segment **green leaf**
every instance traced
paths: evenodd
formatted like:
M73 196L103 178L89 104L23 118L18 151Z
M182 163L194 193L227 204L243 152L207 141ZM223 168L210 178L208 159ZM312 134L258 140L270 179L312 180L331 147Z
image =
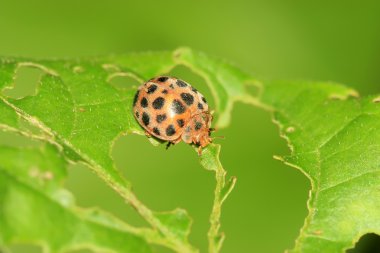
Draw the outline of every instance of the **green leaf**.
M200 162L205 169L214 171L216 180L216 186L214 194L214 201L212 211L210 217L210 222L211 226L208 232L209 246L209 252L220 252L223 242L225 238L224 233L220 232L221 225L220 220L221 215L222 205L225 200L231 192L235 185L236 181L235 177L230 178L226 185L225 180L226 172L222 166L219 160L220 150L221 149L220 145L210 144L206 148L200 158Z
M23 67L36 68L42 71L36 94L16 99L0 95L0 109L10 113L0 118L0 127L5 130L18 132L29 137L40 139L57 145L70 161L80 161L88 165L101 178L135 208L139 213L152 227L158 231L154 237L162 239L152 241L182 252L191 252L196 251L188 242L184 235L188 235L188 227L182 226L174 226L163 221L161 216L147 208L135 195L131 190L130 185L115 167L110 155L113 143L120 135L134 133L143 134L143 130L134 118L132 112L132 104L136 88L130 89L121 88L113 85L112 79L118 76L127 76L135 78L140 81L171 69L175 66L171 52L136 54L98 59L68 60L47 60L43 61L20 59L7 59L2 61L0 65L2 76L0 89L13 89L18 70ZM21 121L25 121L41 131L38 135L33 135L26 129L21 128ZM190 224L190 218L183 212L181 222ZM167 218L172 215L171 220L175 220L178 216L176 212L166 214ZM163 240L158 232L165 237Z
M291 151L291 155L279 158L289 165L299 169L310 179L312 187L308 204L309 212L294 249L289 252L342 252L346 249L353 247L355 242L364 234L373 232L380 234L380 193L379 189L380 179L380 104L375 102L373 97L359 99L356 92L343 86L331 83L283 82L273 82L265 85L260 100L273 108L275 121L279 126L283 137L288 140Z
M35 148L15 148L0 146L0 237L1 247L12 243L29 242L34 242L42 246L45 252L61 252L74 249L85 248L105 252L151 252L149 247L143 235L144 231L135 229L105 213L94 210L85 210L75 206L73 197L70 192L61 187L66 176L66 162L53 146L48 145Z
M221 128L226 127L229 123L233 104L238 101L254 101L248 93L246 88L247 82L253 78L244 72L230 64L229 64L224 61L210 57L202 53L193 51L187 48L180 48L174 52L175 61L179 64L183 64L205 79L213 95L215 102L218 115L216 126Z
M308 203L309 213L292 252L340 252L351 247L360 236L370 232L380 233L379 193L379 155L380 122L378 118L380 102L379 97L358 98L355 91L334 83L300 82L270 82L262 84L231 64L185 48L181 48L173 52L162 52L77 60L61 60L39 61L24 59L2 59L0 66L0 89L11 89L18 69L27 66L43 71L36 95L15 99L0 95L0 114L0 128L53 143L61 149L67 159L84 162L135 208L159 234L150 234L150 242L161 243L179 252L193 252L197 250L186 242L191 219L183 211L161 214L152 211L140 202L131 190L129 184L115 168L109 153L115 139L122 134L144 134L131 113L134 90L112 85L112 79L116 77L132 77L140 82L156 75L166 73L179 64L186 66L205 79L215 99L217 119L217 127L226 127L231 119L230 114L235 102L243 102L268 110L273 113L275 123L280 127L281 134L288 142L292 154L279 158L289 165L298 168L310 179L312 187ZM223 202L231 191L236 181L233 177L226 183L224 170L219 161L220 145L209 145L200 157L202 166L216 174L216 185L213 209L210 217L211 227L209 231L209 252L219 252L224 238L220 230L220 211ZM22 120L40 129L40 133L33 133L22 127Z
M11 108L0 102L0 111L1 119L0 123L2 127L2 129L9 129L16 128L17 126L18 120L16 112ZM1 91L8 85L6 84L10 84L13 82L14 64L5 59L1 59L0 62L0 91Z
M173 231L176 236L180 238L184 241L187 241L187 238L190 232L191 224L191 220L190 220L186 211L182 209L177 209L171 212L165 212L157 213L155 214L163 224L164 224Z
M379 116L380 108L379 97L357 98L357 92L344 86L333 83L301 82L267 82L263 84L244 74L237 68L202 54L180 48L179 62L189 67L195 72L204 77L216 97L224 97L222 101L216 100L220 115L218 122L219 126L225 126L229 121L229 113L233 103L238 101L251 104L272 112L276 123L280 128L281 134L288 142L292 155L279 158L287 164L300 170L310 179L312 186L310 198L308 202L309 213L295 246L292 252L341 252L352 247L361 236L367 233L380 233L380 205L378 201L380 194L378 187L380 183L380 162L379 158L380 124ZM207 159L203 164L207 169L212 160ZM249 87L254 87L257 94L250 94Z

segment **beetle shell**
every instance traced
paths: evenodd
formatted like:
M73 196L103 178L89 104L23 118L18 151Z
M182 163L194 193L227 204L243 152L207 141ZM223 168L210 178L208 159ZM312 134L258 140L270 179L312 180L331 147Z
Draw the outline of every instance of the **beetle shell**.
M203 95L190 85L182 80L173 77L161 76L152 79L140 86L134 98L133 107L133 112L135 117L141 126L146 130L147 134L152 135L162 140L175 144L182 140L187 143L194 143L202 148L206 146L211 142L210 133L210 128L212 119L207 102Z

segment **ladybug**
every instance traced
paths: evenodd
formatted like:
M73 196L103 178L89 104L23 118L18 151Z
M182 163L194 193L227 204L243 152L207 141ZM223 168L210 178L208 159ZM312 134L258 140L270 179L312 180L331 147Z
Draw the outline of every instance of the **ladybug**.
M209 107L205 98L199 91L184 81L173 77L161 76L152 79L140 86L135 95L133 103L133 112L136 119L145 130L146 134L168 142L167 148L172 144L176 144L182 140L186 143L198 145L198 154L201 154L203 148L213 141L210 135L214 129L210 128L213 117L209 111Z

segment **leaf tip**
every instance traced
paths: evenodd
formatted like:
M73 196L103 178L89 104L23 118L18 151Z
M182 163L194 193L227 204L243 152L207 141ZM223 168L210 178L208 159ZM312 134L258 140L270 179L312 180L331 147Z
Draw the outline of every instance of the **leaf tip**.
M273 155L273 159L283 162L285 162L285 159L281 156L277 155Z
M221 202L223 203L227 198L234 188L236 184L237 178L236 176L232 176L227 183L223 188L221 194Z

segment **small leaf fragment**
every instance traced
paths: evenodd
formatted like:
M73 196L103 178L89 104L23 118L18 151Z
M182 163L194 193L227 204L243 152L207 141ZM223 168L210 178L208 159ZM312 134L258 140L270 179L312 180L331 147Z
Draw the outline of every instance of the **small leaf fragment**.
M221 203L223 203L229 195L235 186L237 179L236 177L231 177L226 184L222 189L220 195Z
M208 170L212 171L216 171L221 165L219 160L220 146L220 145L209 144L206 148L202 150L202 154L200 157L200 162L203 167Z
M221 226L220 222L222 205L225 200L228 196L234 187L236 182L236 177L230 178L226 185L225 181L225 177L226 173L221 164L219 159L220 149L220 145L213 144L209 144L202 152L200 159L201 165L206 169L215 172L216 185L214 193L214 201L210 217L210 228L208 232L209 246L209 252L214 253L220 252L224 238L225 238L224 233L219 231Z
M167 229L168 227L172 233L183 241L187 242L188 240L188 236L190 232L192 221L188 214L185 210L178 208L170 212L156 212L155 215L162 223L166 225Z

